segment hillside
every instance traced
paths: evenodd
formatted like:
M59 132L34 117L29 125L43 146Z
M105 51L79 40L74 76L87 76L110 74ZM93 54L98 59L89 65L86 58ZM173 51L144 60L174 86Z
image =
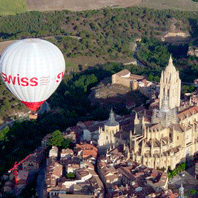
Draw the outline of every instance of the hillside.
M109 9L109 8L97 10L78 12L61 11L51 12L31 12L15 15L17 16L4 16L0 18L0 27L1 31L0 36L0 41L13 40L31 37L39 37L44 38L56 44L61 50L65 57L67 68L67 74L70 74L71 71L78 72L92 66L94 67L99 64L105 64L108 62L122 62L133 57L132 45L135 41L135 39L143 37L158 39L166 32L170 30L171 22L174 19L177 29L183 31L188 31L193 39L198 36L198 21L197 23L198 13L168 10L156 10L143 8L131 7L129 8ZM149 63L147 68L139 68L133 67L132 72L139 74L149 75L151 72L158 76L161 66L160 60L154 63L160 66L152 68ZM164 56L167 57L172 52L166 50ZM153 59L143 58L153 63ZM169 60L164 58L163 65ZM148 56L149 53L143 52L144 56ZM12 105L6 109L13 108ZM3 95L3 90L0 94ZM2 44L7 45L7 43Z
M178 30L190 32L191 37L197 36L197 19L198 13L187 12L166 10L155 10L143 8L131 7L132 8L118 9L107 9L79 12L60 11L54 12L32 12L21 14L14 16L1 17L0 22L1 33L0 34L0 39L2 40L18 39L30 37L46 37L53 36L47 40L49 40L56 44L63 52L67 60L68 67L78 66L82 61L82 66L87 64L92 60L92 65L96 63L104 63L108 61L118 61L132 56L131 46L135 39L143 36L159 38L161 36L170 29L172 17L178 22L177 27ZM77 63L76 60L80 60Z

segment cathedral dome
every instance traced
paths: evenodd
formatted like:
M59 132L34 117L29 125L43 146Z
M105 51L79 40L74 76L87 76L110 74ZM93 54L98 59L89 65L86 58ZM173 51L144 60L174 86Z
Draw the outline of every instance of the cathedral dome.
M105 125L108 126L116 126L120 124L116 121L115 120L115 116L113 110L111 109L110 115L108 121L106 121Z
M165 72L174 73L176 72L176 69L174 65L173 66L173 61L172 56L170 56L169 63L165 70Z

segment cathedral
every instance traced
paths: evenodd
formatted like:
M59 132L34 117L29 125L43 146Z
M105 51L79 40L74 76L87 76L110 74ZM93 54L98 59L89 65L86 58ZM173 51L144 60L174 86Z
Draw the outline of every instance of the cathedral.
M111 111L109 120L104 125L104 127L99 129L99 133L98 148L108 149L116 146L123 145L128 154L134 161L152 168L163 168L168 169L169 166L173 170L178 163L184 162L193 159L194 154L198 151L198 106L189 106L181 111L180 105L181 87L181 81L179 77L179 71L174 67L172 57L170 57L168 66L161 72L160 86L159 103L158 108L147 110L148 112L139 118L137 112L133 121L134 127L129 131L122 131L118 122L115 121L115 116L112 110ZM126 133L128 134L128 138L126 138Z

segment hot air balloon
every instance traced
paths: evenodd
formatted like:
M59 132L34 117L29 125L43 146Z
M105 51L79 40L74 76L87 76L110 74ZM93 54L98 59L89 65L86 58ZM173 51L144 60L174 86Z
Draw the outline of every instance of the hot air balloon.
M58 87L64 75L65 69L65 61L62 52L53 44L45 40L40 39L36 38L31 38L17 41L7 47L3 52L1 56L0 63L0 70L2 78L4 82L10 91L32 111L36 111L40 105L44 103Z

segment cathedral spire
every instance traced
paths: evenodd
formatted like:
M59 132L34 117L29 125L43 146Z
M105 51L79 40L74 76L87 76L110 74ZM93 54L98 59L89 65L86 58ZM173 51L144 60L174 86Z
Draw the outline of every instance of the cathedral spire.
M109 119L111 122L115 121L115 116L112 108L111 107L110 116L109 114Z
M171 54L170 56L168 66L166 67L165 72L171 73L175 73L176 71L176 69L174 65L173 64L173 60Z
M138 120L137 112L135 112L135 119Z
M173 65L173 61L172 56L171 54L169 60L169 65Z

